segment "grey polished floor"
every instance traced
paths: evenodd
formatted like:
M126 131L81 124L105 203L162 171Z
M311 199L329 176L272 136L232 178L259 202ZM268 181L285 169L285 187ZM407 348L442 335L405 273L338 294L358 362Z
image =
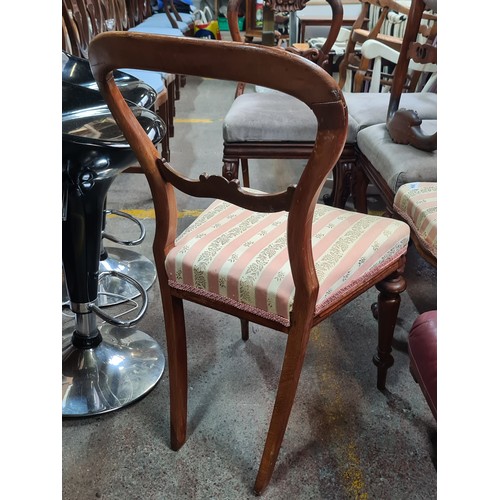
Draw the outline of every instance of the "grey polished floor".
M252 324L250 338L246 343L241 340L238 320L188 303L185 307L187 321L189 365L188 441L178 453L169 449L168 380L167 371L149 394L127 407L106 414L85 418L62 419L62 496L64 500L225 499L253 499L252 489L271 413L285 342L284 335ZM263 497L271 499L436 499L436 423L408 369L407 336L413 322L421 312L436 308L436 272L410 247L406 272L408 290L403 294L394 343L395 364L389 373L386 392L379 392L375 385L375 368L371 360L376 344L376 323L369 309L378 292L372 289L314 329L301 378L298 393L272 481ZM220 172L222 153L222 120L234 96L235 84L189 77L177 105L175 136L172 141L172 163L192 175L206 172ZM151 243L155 232L151 198L145 179L139 174L121 174L108 193L108 208L123 209L139 217L147 229L146 241L131 249L151 259ZM251 185L256 188L290 184L301 164L297 161L251 161ZM150 303L146 314L137 327L164 345L164 331L158 285L156 281L148 292ZM124 219L109 217L107 230L124 238L136 236L137 229ZM180 227L188 223L207 202L181 198ZM372 210L378 209L376 196L370 199ZM73 319L63 315L64 325Z

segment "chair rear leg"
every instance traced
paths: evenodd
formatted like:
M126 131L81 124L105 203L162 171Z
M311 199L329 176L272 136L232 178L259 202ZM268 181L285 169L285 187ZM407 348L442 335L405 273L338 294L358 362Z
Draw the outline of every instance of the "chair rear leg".
M249 321L245 319L240 318L241 326L242 340L246 342L249 338Z
M387 373L388 369L393 365L394 359L391 353L392 349L392 344L400 303L400 295L406 288L406 281L400 272L396 271L375 286L379 291L377 304L378 320L378 341L377 352L372 359L377 368L377 387L380 391L385 389Z
M254 486L254 492L260 496L269 483L274 470L295 397L310 333L310 327L294 325L289 332L275 403L263 453L257 477Z
M182 300L171 296L164 298L165 323L167 342L168 365L169 369L170 399L170 420L171 448L176 451L180 449L186 440L187 418L187 354L184 313Z

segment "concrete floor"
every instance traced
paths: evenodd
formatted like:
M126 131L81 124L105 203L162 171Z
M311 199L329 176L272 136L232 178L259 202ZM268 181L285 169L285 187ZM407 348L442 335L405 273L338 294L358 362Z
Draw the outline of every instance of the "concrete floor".
M166 371L151 392L133 404L116 411L92 417L62 419L62 496L64 500L185 499L250 499L269 422L285 344L285 335L252 324L250 339L245 343L240 339L239 320L189 303L185 305L189 360L188 441L178 453L169 449L168 378ZM402 298L393 351L395 362L389 373L386 392L375 389L376 371L371 359L376 347L376 324L369 307L376 300L377 290L370 290L313 330L293 410L273 478L263 497L271 499L436 499L436 424L420 390L408 371L407 335L415 318L422 312L436 308L436 272L410 247L406 271L408 287ZM235 84L189 77L177 105L175 136L172 141L172 164L193 176L203 172L220 172L222 153L222 120L233 99ZM154 230L151 198L145 179L139 174L122 174L115 180L108 194L108 208L126 210L141 218L148 232L145 242L130 249L152 259L151 246ZM252 187L259 188L292 183L301 161L255 161L250 163ZM157 281L148 291L149 307L138 327L164 346L164 329ZM108 217L108 231L126 239L138 234L135 227L119 218ZM209 202L180 198L182 228L194 218L191 210L201 210ZM371 197L371 208L377 209L377 197ZM63 325L72 323L72 318L63 315Z

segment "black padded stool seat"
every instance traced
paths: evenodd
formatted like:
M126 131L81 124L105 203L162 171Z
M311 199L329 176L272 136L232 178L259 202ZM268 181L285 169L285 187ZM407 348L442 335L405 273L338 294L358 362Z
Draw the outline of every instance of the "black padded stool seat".
M426 400L435 418L437 419L437 312L436 310L423 313L416 319L410 331L408 340L409 346L410 366L410 370L413 376L420 386Z

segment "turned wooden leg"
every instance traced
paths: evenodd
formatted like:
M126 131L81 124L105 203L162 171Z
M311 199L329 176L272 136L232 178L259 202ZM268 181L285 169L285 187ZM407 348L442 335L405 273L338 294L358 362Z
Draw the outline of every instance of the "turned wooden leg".
M272 416L258 473L254 486L254 492L260 496L269 483L274 470L291 411L293 405L306 350L310 329L302 325L297 325L288 332L288 339Z
M242 340L246 342L249 338L249 324L248 320L242 319L240 319L241 325Z
M185 326L183 306L182 300L174 297L164 299L165 324L167 341L167 348L169 375L170 397L170 420L171 448L176 451L180 449L187 439L187 356Z
M239 163L238 159L229 159L223 158L223 162L222 175L225 178L230 181L234 179L238 179L238 173Z
M399 271L396 271L375 286L379 291L377 304L378 322L378 341L377 352L372 359L377 368L377 388L381 390L385 389L387 372L394 362L393 356L391 355L393 338L400 304L400 295L406 288L406 281Z

